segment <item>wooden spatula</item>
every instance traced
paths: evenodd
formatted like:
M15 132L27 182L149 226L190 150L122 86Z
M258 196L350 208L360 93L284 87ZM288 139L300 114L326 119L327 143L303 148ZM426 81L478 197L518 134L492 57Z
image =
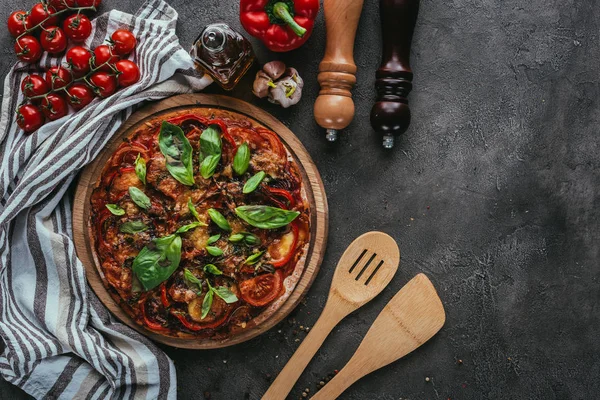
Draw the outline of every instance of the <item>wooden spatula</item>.
M310 399L315 400L326 400L335 399L357 380L374 371L395 361L416 349L427 341L439 331L445 322L445 314L444 309L435 289L429 279L423 274L418 274L401 289L383 309L367 333L354 355L342 370L324 387Z
M336 268L325 307L320 317L305 339L265 394L262 400L276 400L285 399L301 374L333 328L346 316L371 300L381 292L388 284L396 272L399 264L400 252L395 240L388 235L381 232L369 232L362 235L353 241L343 254Z

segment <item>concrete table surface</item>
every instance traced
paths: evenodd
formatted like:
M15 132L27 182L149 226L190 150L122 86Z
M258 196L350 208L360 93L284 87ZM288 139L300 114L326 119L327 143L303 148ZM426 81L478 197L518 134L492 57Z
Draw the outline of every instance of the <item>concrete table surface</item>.
M321 172L329 200L330 230L328 250L320 272L305 300L284 323L250 342L217 351L189 351L163 347L177 367L180 399L259 399L306 334L299 327L312 327L323 307L335 264L346 246L358 235L368 230L383 230L397 239L403 254L399 272L387 289L375 300L342 322L334 331L296 385L289 398L298 399L306 387L313 394L319 382L344 365L383 306L415 273L426 272L437 288L448 313L446 325L436 337L408 357L361 380L344 394L342 399L579 399L596 397L600 387L600 311L600 182L599 109L600 8L590 1L505 0L501 1L422 1L412 51L415 90L410 94L413 124L393 151L384 151L370 129L368 116L375 97L374 74L380 59L381 40L378 1L365 1L355 46L358 80L354 93L357 108L354 121L334 146L326 144L323 131L313 122L312 107L318 92L317 67L324 51L325 31L321 12L312 37L300 50L285 54L269 53L257 40L251 40L260 62L279 59L298 69L306 84L300 105L284 110L250 95L251 76L244 80L231 95L251 102L278 116L302 140ZM205 24L223 20L239 30L238 1L207 0L199 1L171 0L179 13L178 34L187 49ZM12 40L3 29L1 39L0 74L3 80L13 62ZM2 0L0 20L5 21L10 11L29 8L34 1ZM132 13L142 1L104 0L102 12L115 7ZM0 380L0 399L27 398L23 392ZM222 93L215 85L207 92Z

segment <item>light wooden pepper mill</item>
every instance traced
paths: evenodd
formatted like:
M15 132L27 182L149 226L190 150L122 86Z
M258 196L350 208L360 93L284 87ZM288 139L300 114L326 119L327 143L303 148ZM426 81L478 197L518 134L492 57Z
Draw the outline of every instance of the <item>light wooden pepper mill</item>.
M330 141L337 141L338 131L348 126L354 117L354 103L351 96L351 90L356 82L355 74L357 69L353 57L353 48L357 27L363 4L363 0L324 0L324 13L326 26L327 40L325 54L319 66L318 81L322 87L314 105L314 115L316 122L326 130L326 138Z
M412 89L413 74L409 61L411 44L419 7L419 0L380 0L380 12L382 28L383 48L381 65L376 74L377 101L372 109L370 118L372 127L382 138L384 148L393 148L395 137L405 132L410 124L411 116L407 97Z

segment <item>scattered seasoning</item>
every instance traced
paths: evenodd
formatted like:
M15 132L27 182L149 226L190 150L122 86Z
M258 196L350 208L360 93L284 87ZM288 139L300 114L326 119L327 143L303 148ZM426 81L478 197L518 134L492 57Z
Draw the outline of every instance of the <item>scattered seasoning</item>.
M206 400L210 400L211 398L211 393L209 391L205 391L204 393L204 397Z
M462 359L458 359L457 362L460 366L461 365L463 364L463 360Z
M227 360L223 360L223 363L226 364L227 362Z
M334 374L336 374L337 375L339 371L340 370L335 369L337 370L334 370Z
M430 382L430 378L428 377L426 377L425 380L426 382Z
M306 398L307 396L308 398L308 394L305 392L303 392L302 395L302 397Z
M319 384L321 387L325 385L325 382L324 381L320 381Z

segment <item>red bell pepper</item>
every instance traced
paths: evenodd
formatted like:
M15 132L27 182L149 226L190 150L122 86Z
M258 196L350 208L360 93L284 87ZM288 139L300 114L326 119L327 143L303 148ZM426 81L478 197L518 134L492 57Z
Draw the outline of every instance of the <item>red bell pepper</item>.
M250 34L262 40L269 49L276 52L286 52L300 47L309 37L313 29L315 19L319 10L319 0L240 0L240 21L245 30Z

